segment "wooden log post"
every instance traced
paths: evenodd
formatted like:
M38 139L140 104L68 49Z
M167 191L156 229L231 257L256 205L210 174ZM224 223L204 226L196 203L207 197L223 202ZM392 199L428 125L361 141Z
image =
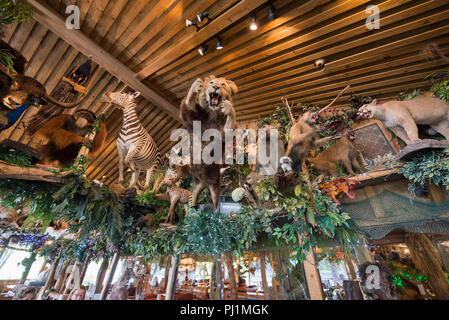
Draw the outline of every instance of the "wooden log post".
M102 289L101 295L99 300L106 300L107 295L117 267L120 257L120 251L119 251L114 254L114 255L111 262L111 266L109 270L109 272L106 278L106 283Z
M87 255L84 262L80 272L79 285L81 286L83 282L90 260L90 256L88 255Z
M38 255L34 252L32 252L30 257L29 258L31 261L26 267L22 274L21 280L20 280L19 284L24 284L27 278L32 266L34 263L36 259L36 255Z
M58 278L54 287L54 288L56 292L60 292L63 288L64 283L67 278L66 275L66 270L67 268L71 263L70 259L69 261L63 261L63 264L59 273Z
M432 242L427 235L418 233L407 233L405 237L405 242L410 251L412 260L418 270L424 273L429 279L430 286L438 299L445 300L449 299L449 284L443 270L442 264L436 248L434 246Z
M233 264L233 257L231 252L225 252L224 254L226 266L228 271L229 282L230 286L230 299L233 300L237 300L238 295L237 286L235 275L235 272Z
M180 262L180 255L176 254L172 256L171 261L171 265L169 270L166 289L165 300L174 300L174 296L175 294L177 277L179 264Z
M260 263L261 267L261 275L264 292L264 299L266 300L270 300L270 290L268 284L266 273L266 264L265 266L266 258L266 252L263 250L259 252Z
M363 245L355 245L354 247L357 257L359 265L361 265L367 262L374 263L374 258L371 252L366 246L362 244Z
M303 266L304 273L309 295L310 300L324 300L325 298L324 293L322 288L321 279L319 272L317 263L313 249L306 255L306 260L304 261Z
M102 262L98 271L95 286L95 294L100 293L108 267L109 263L109 259L104 258Z
M44 295L46 291L50 289L53 283L54 278L56 270L57 269L60 262L61 258L60 256L56 256L52 264L50 273L48 278L44 286L40 291L36 299L37 300L42 300L43 296Z
M63 295L68 295L72 289L78 288L80 284L80 264L78 258L73 265L73 266L70 272L70 275L67 280L65 288L63 292ZM73 284L72 286L72 282L74 282Z

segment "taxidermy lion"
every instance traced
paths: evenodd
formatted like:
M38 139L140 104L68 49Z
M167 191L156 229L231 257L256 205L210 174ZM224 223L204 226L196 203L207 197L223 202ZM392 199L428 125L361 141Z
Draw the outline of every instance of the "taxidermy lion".
M234 129L236 125L235 120L235 113L232 101L232 94L239 92L235 83L224 78L217 78L211 75L203 79L196 79L189 90L187 95L181 103L180 110L180 116L184 125L192 136L193 132L193 121L201 121L201 134L208 129L218 129L224 138L224 129ZM195 206L199 194L204 188L208 188L211 194L213 205L217 208L220 195L220 164L191 164L191 172L194 183L192 194L192 206Z
M363 106L359 110L359 114L363 117L369 119L376 119L382 121L385 126L391 130L402 140L407 144L418 141L419 139L417 125L429 125L434 130L441 134L449 141L449 103L434 97L425 97L421 96L411 100L405 101L390 101L381 105L377 104L377 100Z
M316 168L320 174L315 181L319 183L327 176L332 176L337 177L339 173L338 174L337 164L343 164L350 175L355 175L354 169L360 172L363 170L357 159L358 151L351 141L355 139L354 131L348 130L343 137L324 151L313 158L307 158L312 167Z

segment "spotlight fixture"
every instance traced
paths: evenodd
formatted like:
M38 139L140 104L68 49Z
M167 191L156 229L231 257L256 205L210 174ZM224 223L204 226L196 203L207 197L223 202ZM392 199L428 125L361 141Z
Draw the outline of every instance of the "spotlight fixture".
M269 8L268 9L268 19L269 21L273 21L276 17L275 11L274 7L270 4Z
M223 49L223 46L220 38L218 36L217 38L216 49L219 50Z
M189 20L191 19L186 19L186 27L193 26L197 26L197 22L195 21Z
M324 69L325 67L326 62L324 58L320 58L320 59L315 60L315 63L314 61L315 66L321 69Z
M250 30L257 30L258 27L256 22L256 18L254 15L252 18L252 21L250 25Z
M204 19L209 19L209 14L206 10L205 12L203 12L199 14L197 14L197 18L199 23L203 22Z
M207 51L208 47L207 45L203 45L198 49L198 53L199 52L201 56L204 56L205 52Z

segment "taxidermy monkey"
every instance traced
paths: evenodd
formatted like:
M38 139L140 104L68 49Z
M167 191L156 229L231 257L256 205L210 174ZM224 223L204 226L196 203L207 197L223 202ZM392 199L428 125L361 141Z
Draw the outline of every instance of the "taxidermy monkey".
M432 129L441 134L449 141L449 103L437 98L420 96L411 100L405 101L390 101L380 105L375 99L372 103L362 106L359 110L359 115L367 119L376 119L382 121L385 126L391 130L402 140L407 144L420 140L418 134L418 130L417 125L429 125Z
M335 177L338 176L337 164L343 164L350 175L355 175L354 170L363 171L363 170L357 159L358 151L354 146L352 142L355 138L355 134L352 130L348 130L343 137L324 151L319 154L314 158L309 158L308 160L312 167L316 168L320 174L315 181L319 183L327 176L330 175Z
M236 125L235 122L235 113L232 101L232 94L238 92L237 86L231 81L224 78L217 78L212 75L203 79L198 79L194 81L187 95L180 104L180 117L184 125L192 136L193 132L193 121L200 121L202 133L206 130L212 128L220 130L224 138L224 129L234 129ZM192 195L192 206L195 206L198 197L200 193L204 188L208 188L211 194L213 205L217 208L220 195L220 164L192 164L191 169L194 185Z
M72 115L65 114L54 118L48 121L45 126L38 130L32 137L37 139L39 145L37 148L44 156L40 163L47 165L61 167L68 167L74 161L78 154L81 145L84 141L86 135L91 128L97 118L94 113L88 110L78 110ZM105 141L107 133L105 122L103 117L100 118L100 131L96 133L95 137L92 143L88 156L89 159L96 157L101 149Z

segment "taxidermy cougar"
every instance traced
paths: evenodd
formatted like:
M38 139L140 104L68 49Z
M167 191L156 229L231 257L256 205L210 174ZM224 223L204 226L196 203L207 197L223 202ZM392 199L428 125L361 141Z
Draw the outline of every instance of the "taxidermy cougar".
M417 124L422 125L430 125L432 129L443 135L449 141L449 103L434 97L425 97L421 96L411 100L405 101L390 101L378 106L376 99L370 104L362 106L359 110L359 114L365 118L370 119L376 119L382 121L384 125L394 132L401 140L408 144L419 141Z

